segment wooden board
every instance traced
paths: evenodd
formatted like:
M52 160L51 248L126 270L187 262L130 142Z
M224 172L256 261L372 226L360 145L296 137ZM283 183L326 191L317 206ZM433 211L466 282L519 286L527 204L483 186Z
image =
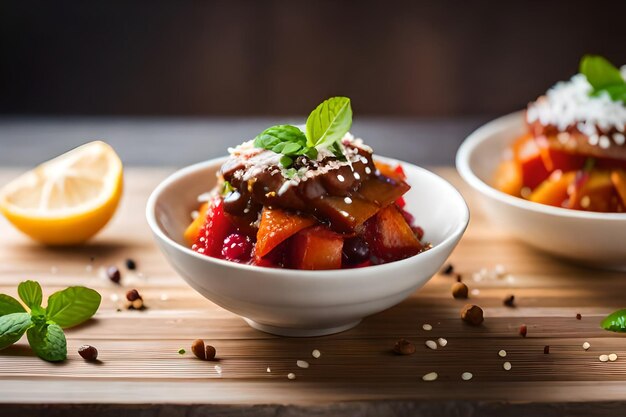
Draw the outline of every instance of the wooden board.
M599 320L607 313L626 304L626 280L623 273L589 269L568 264L528 248L490 225L480 211L475 196L450 167L436 170L462 190L472 210L472 223L450 260L473 292L471 302L484 307L486 319L483 326L476 329L463 324L458 315L465 302L451 298L452 277L439 275L400 305L367 319L355 329L328 337L296 339L274 337L249 328L240 318L216 306L194 292L172 271L156 248L143 217L147 194L172 170L135 168L127 171L124 201L112 223L90 244L78 248L52 249L38 246L14 230L4 219L0 219L0 292L16 295L16 283L28 278L40 281L46 294L69 285L81 284L93 287L103 295L103 303L94 320L67 332L69 357L63 364L49 364L32 355L25 340L0 352L0 403L10 404L3 408L16 415L46 413L41 404L53 404L61 410L112 415L128 409L154 416L168 408L160 404L181 404L189 408L228 413L235 407L271 413L281 405L292 405L294 415L322 413L353 415L376 412L419 415L479 412L494 416L501 412L523 415L532 412L558 413L570 410L609 414L626 404L626 338L599 329ZM219 362L203 362L177 352L180 347L188 349L195 338L203 338L217 348ZM138 288L149 308L145 311L117 311L128 288ZM417 353L404 358L390 353L395 341L403 336L417 345ZM121 287L101 277L101 267L117 264L124 274ZM101 363L87 363L76 352L82 343L97 346ZM472 276L483 268L491 270L500 263L510 274L506 277L475 280ZM444 337L449 344L436 350L427 349L424 342ZM123 268L126 257L138 263L138 273L130 273ZM617 362L600 363L599 354L618 353ZM18 173L7 169L0 171L0 185ZM514 293L517 308L504 307L503 298ZM434 382L423 382L422 375L436 371L440 377ZM529 327L526 339L517 334L521 323ZM309 361L309 369L297 368L296 360ZM463 371L475 375L471 381L461 381ZM323 356L314 360L311 350L319 349ZM513 364L511 371L502 370L505 360ZM422 330L424 322L433 325L433 331ZM506 359L497 356L500 349L508 351ZM581 346L586 340L592 345L587 352ZM550 354L544 354L544 345L550 345ZM263 408L246 408L263 403ZM291 371L297 379L286 378Z

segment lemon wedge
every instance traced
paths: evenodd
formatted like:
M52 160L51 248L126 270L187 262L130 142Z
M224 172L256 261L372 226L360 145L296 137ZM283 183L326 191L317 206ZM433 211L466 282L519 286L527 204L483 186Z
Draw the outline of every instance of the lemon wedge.
M111 146L101 141L94 141L81 146L42 164L12 181L0 190L0 210L15 227L34 239L48 245L70 245L82 243L97 233L112 217L118 205L122 193L123 183L123 167L120 159Z

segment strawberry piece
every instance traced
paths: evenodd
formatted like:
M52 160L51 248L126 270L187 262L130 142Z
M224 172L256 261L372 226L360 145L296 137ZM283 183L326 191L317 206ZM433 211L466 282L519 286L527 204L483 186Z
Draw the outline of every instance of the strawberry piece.
M533 189L549 177L549 172L544 163L539 147L531 135L525 135L518 139L514 145L514 153L515 159L521 171L522 180L523 186Z
M380 210L375 217L368 221L365 234L370 249L375 257L384 262L389 262L410 257L418 253L422 250L422 245L398 208L394 205L390 205Z
M196 240L191 249L197 252L209 256L220 258L222 257L222 251L224 240L227 236L235 231L233 226L228 220L225 215L223 207L223 201L220 199L216 199L209 204L206 216L206 220L200 231Z
M224 239L221 253L224 259L235 262L247 262L251 259L253 244L250 238L244 234L234 233Z
M279 209L274 209L264 208L262 212L259 227L255 252L256 257L260 258L265 256L281 243L299 231L316 223L316 220L310 217L306 217L295 213Z
M340 235L323 226L314 226L300 231L290 240L290 265L296 269L313 270L341 269L342 257L343 237Z

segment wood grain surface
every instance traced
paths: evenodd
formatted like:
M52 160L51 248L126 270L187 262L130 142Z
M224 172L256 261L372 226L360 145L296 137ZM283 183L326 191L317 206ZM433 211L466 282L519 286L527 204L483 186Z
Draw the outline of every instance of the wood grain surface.
M526 247L492 226L482 214L476 197L450 167L436 170L460 189L473 211L469 230L449 260L471 289L471 301L485 310L485 324L476 328L464 325L458 314L466 301L452 299L450 288L456 278L439 274L402 304L364 320L356 329L332 336L313 338L279 338L251 329L238 317L218 307L194 292L168 265L155 246L144 218L145 200L156 184L173 170L133 168L126 172L126 190L122 205L111 224L87 246L54 250L36 245L0 218L0 292L16 295L16 284L28 278L40 281L45 295L69 285L88 285L103 294L102 306L92 321L67 331L69 359L61 364L48 364L33 355L25 339L0 352L0 402L7 415L168 415L167 410L177 410L183 415L244 413L273 416L289 410L286 415L502 415L613 415L626 404L626 339L598 328L603 315L626 304L626 274L590 269L569 264ZM217 348L218 362L198 361L190 352L190 343L200 337ZM148 308L143 311L121 310L126 290L137 287ZM416 344L417 353L410 356L395 356L390 352L397 338L407 338ZM92 344L99 349L99 363L86 363L76 352L81 344ZM102 276L102 268L116 264L123 273L122 285L115 285ZM499 264L508 272L503 276L475 277L484 267L490 272ZM442 337L449 343L435 350L427 349L424 342ZM618 353L617 362L600 363L599 354ZM0 185L17 174L17 170L0 170ZM136 272L127 271L123 263L130 257L139 264ZM422 375L436 371L439 376L435 382L423 382ZM516 308L503 306L503 299L514 293ZM528 325L527 338L518 335L521 324ZM298 368L296 360L309 361L309 369ZM472 372L473 380L462 381L462 372ZM322 351L319 360L310 356L313 349ZM503 370L505 360L513 364L510 371ZM424 323L432 324L431 332L421 329ZM507 358L497 356L500 349L507 350ZM581 346L586 340L592 347L586 351ZM293 381L287 378L288 372L297 375ZM186 348L188 353L180 356L179 348ZM550 345L550 354L544 354L545 345Z

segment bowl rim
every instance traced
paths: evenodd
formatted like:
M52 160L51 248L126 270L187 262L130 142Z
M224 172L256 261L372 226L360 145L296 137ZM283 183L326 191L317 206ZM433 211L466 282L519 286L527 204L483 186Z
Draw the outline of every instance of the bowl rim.
M160 195L173 183L184 177L222 163L228 158L224 156L193 164L175 171L158 184L149 197L146 206L146 218L151 231L162 241L171 247L185 254L206 262L238 269L244 271L262 274L277 274L285 276L292 276L296 273L301 276L320 278L320 277L335 278L339 275L343 277L358 275L361 270L382 272L393 269L406 264L411 264L434 257L447 246L451 244L455 246L458 242L467 228L470 220L470 212L466 202L461 193L451 184L443 178L426 169L410 163L382 156L375 156L375 159L391 162L396 162L408 165L435 181L440 181L443 186L448 188L456 196L461 207L461 215L457 225L440 243L428 250L408 258L393 262L360 268L337 269L316 271L281 268L262 267L254 265L242 264L200 254L170 238L161 228L156 219L156 203Z
M494 188L476 175L472 169L469 162L478 145L489 139L494 135L508 129L523 118L524 110L520 110L494 119L481 126L470 134L463 142L456 153L455 164L460 175L471 187L485 195L502 203L537 213L561 217L589 220L605 220L618 222L626 220L626 213L600 213L556 207L529 201L518 197L512 196Z

